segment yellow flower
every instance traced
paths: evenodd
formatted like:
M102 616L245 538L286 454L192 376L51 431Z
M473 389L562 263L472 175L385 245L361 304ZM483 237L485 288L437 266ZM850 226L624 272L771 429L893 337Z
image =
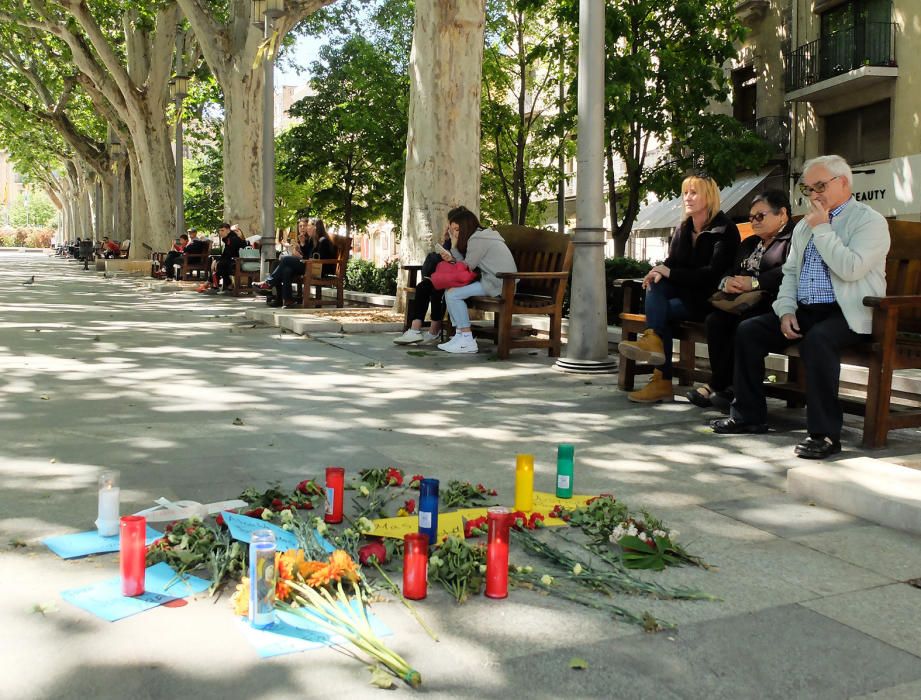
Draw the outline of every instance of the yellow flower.
M235 614L243 617L248 616L249 586L249 581L248 577L243 577L240 584L236 586L235 592L232 596L231 601Z

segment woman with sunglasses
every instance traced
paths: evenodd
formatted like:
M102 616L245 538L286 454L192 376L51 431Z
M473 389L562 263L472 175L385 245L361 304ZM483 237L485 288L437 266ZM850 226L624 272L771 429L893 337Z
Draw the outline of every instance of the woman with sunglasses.
M705 320L711 375L711 381L687 392L686 396L691 403L702 408L713 406L728 414L733 395L731 389L736 328L742 320L768 311L778 292L782 278L782 266L788 254L794 226L791 217L791 205L787 194L779 190L768 190L752 199L749 218L754 235L745 239L739 247L733 269L720 281L719 290L731 295L754 291L765 291L758 303L737 314L715 308Z
M644 278L646 328L636 341L622 341L618 347L620 353L628 359L657 366L647 386L628 395L629 400L642 403L654 403L674 400L672 377L672 324L686 320L703 320L712 308L708 300L733 262L740 239L737 227L720 208L720 192L714 180L708 176L695 175L685 178L682 184L684 215L671 240L668 256L663 263L655 266Z

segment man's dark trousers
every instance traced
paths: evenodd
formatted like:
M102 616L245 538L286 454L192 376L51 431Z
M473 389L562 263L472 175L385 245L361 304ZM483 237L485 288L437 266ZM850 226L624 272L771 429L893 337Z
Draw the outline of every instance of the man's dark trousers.
M843 413L838 397L841 350L866 338L851 330L839 306L835 303L825 304L799 305L796 314L802 340L789 340L783 336L780 329L780 320L773 311L741 322L736 335L734 382L735 399L730 414L738 421L748 424L763 424L767 422L767 409L763 387L764 371L764 359L770 352L781 353L788 346L798 343L805 373L807 412L807 430L812 435L826 435L839 439L843 421Z

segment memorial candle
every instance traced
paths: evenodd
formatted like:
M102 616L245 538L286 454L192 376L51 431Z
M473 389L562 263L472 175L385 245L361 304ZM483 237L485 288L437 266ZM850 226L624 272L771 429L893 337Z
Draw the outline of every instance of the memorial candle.
M129 597L143 594L145 590L146 556L146 519L142 516L133 515L121 517L120 522L120 563L122 594Z
M570 444L560 444L558 447L557 464L557 475L556 496L560 498L571 498L573 493L574 465L574 447Z
M438 520L439 480L432 478L423 478L420 483L420 490L418 520L418 531L428 537L429 545L433 545L437 542Z
M98 501L97 518L95 522L99 536L110 537L119 535L120 493L118 478L118 472L112 471L105 471L99 477Z
M334 524L342 522L343 518L343 507L344 479L345 469L341 467L326 467L326 509L324 518L325 522Z
M428 538L426 534L420 533L407 533L404 537L404 559L403 582L403 594L405 598L413 600L420 600L425 598L427 594Z
M515 499L515 510L525 512L531 512L533 508L534 459L533 455L525 454L518 454L516 460Z
M486 575L485 596L492 598L505 598L508 594L509 547L509 539L511 520L511 515L506 507L494 507L487 510L488 538L486 560Z
M248 615L251 626L258 628L266 628L275 623L275 614L274 610L277 572L275 560L276 548L275 536L271 530L263 529L252 532L249 551L249 595Z

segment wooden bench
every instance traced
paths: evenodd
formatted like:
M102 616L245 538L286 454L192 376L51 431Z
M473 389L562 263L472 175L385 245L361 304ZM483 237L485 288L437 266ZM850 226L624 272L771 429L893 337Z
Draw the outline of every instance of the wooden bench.
M499 297L472 297L467 300L468 308L493 313L493 326L477 325L476 333L477 338L490 338L496 343L498 359L508 359L513 348L547 348L549 357L559 357L561 350L562 318L562 306L572 264L573 249L570 236L552 231L514 225L502 225L496 227L508 246L515 260L518 272L498 274L504 286ZM402 266L407 275L404 288L405 328L411 323L409 301L413 298L421 265ZM537 331L529 326L513 325L514 315L545 315L549 317L549 334L547 338L537 337Z
M261 265L261 253L259 248L253 247L241 249L239 255L235 260L233 275L233 295L238 296L242 293L252 293L252 283L260 281Z
M344 307L344 289L345 277L352 246L352 237L329 235L330 240L336 252L336 257L329 259L304 259L305 274L294 281L295 286L300 287L303 308L316 308L327 305L334 305L338 308ZM336 299L328 299L323 296L323 289L328 287L336 289ZM333 266L333 272L327 275L323 274L323 266Z
M866 399L842 391L840 398L845 412L864 416L863 446L869 448L885 447L889 430L921 426L921 408L893 401L892 381L895 370L921 369L921 223L890 220L891 247L886 261L887 292L885 298L865 297L864 304L873 308L873 324L872 339L846 350L842 355L842 364L867 368ZM674 366L674 374L682 385L709 380L709 370L697 366L695 343L707 343L703 323L681 322L675 329L675 339L679 341L679 357ZM805 402L805 378L797 346L793 345L784 352L789 361L786 381L765 383L767 396L785 399L789 406L803 406ZM637 280L619 280L624 286L624 310L621 314L623 339L632 340L645 328L645 316L639 312L641 288ZM618 383L620 389L633 390L635 374L651 371L648 367L640 368L632 361L621 356ZM913 402L921 401L921 396L910 396Z
M200 279L203 272L206 280L209 277L211 269L210 254L211 256L212 241L209 239L201 239L204 244L204 248L198 253L184 253L177 264L181 264L181 268L176 276L177 281L182 281L190 278L195 273L196 279Z

